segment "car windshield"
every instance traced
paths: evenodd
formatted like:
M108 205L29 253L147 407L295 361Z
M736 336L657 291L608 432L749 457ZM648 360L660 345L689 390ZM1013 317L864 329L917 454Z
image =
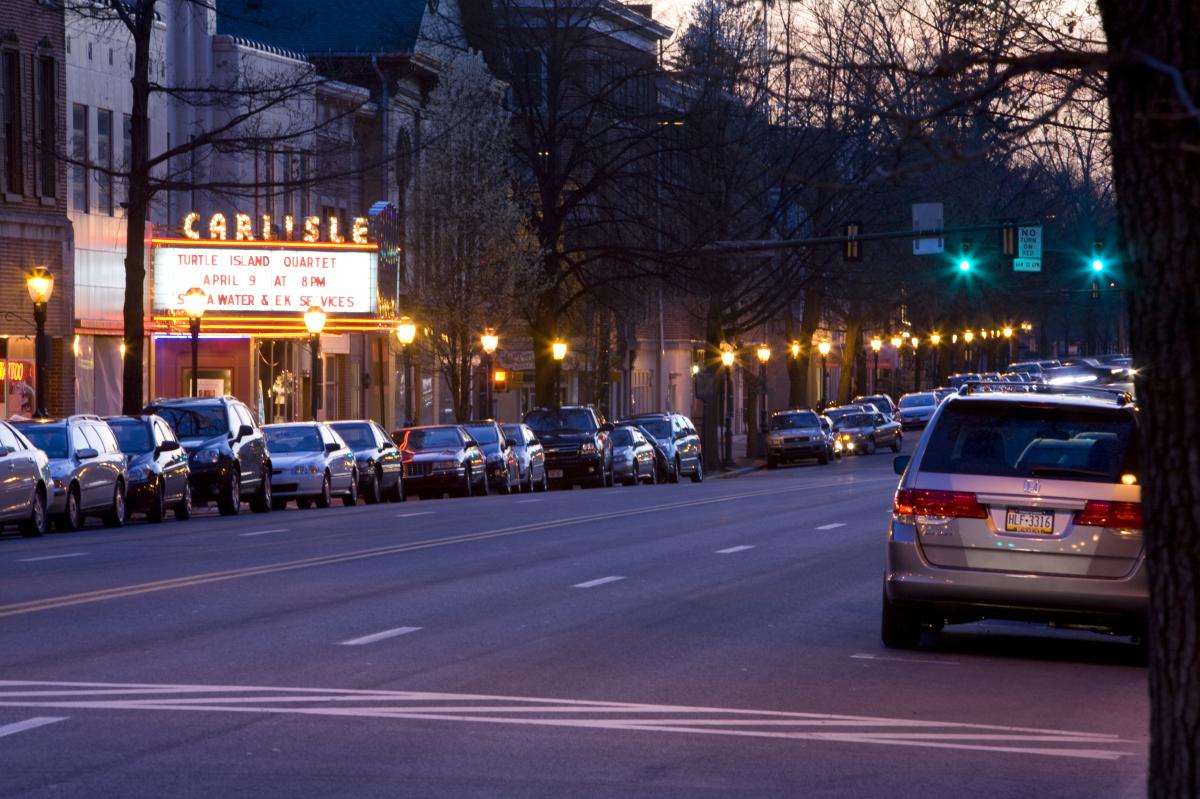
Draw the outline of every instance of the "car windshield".
M154 447L148 425L138 422L110 422L109 426L117 440L120 450L127 454L138 454L151 451Z
M645 430L656 439L661 440L669 440L672 436L672 429L670 421L666 419L641 419L636 421L637 425Z
M770 429L775 430L801 428L812 428L820 425L817 415L812 412L800 412L794 413L777 414L770 419Z
M635 442L631 430L627 428L615 428L610 437L614 447L626 447L633 446Z
M208 438L228 433L228 423L224 408L218 405L189 408L183 407L159 407L154 411L168 422L179 438Z
M1136 425L1132 413L1127 411L1114 412L1077 406L998 405L991 403L956 402L946 408L931 436L920 465L920 471L953 474L969 474L1012 477L1052 477L1116 483L1122 474L1137 473Z
M855 400L856 404L871 404L881 412L888 412L891 407L890 403L881 396L877 395L870 397L865 397Z
M374 448L377 444L369 423L344 423L330 425L341 437L351 449L356 451Z
M874 423L871 414L855 413L843 417L838 423L839 427L845 428L872 427Z
M306 425L305 426L269 427L263 429L269 448L274 454L312 452L319 452L324 449L320 436L314 427Z
M35 447L44 451L49 458L56 459L62 459L67 457L67 443L66 432L64 427L33 424L31 425L22 425L18 428L30 441Z
M479 445L484 446L498 444L498 435L496 431L496 426L491 424L482 424L480 425L464 425L464 427L471 435Z
M413 429L406 432L402 448L409 451L416 451L438 449L459 449L461 442L457 430L453 428L433 428L431 429Z
M931 394L911 394L901 398L898 404L900 408L920 407L931 406L936 403L935 397Z
M595 433L597 429L592 414L584 409L551 409L530 411L524 422L538 433L551 433L572 432Z

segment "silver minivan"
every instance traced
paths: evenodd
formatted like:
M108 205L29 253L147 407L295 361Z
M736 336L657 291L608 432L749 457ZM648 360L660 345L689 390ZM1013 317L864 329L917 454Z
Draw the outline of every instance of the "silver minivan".
M989 618L1015 619L1139 636L1144 632L1148 598L1137 462L1137 411L1127 395L1118 392L1041 389L1034 393L1002 391L986 386L987 393L972 392L969 384L962 394L949 397L938 408L914 454L896 458L895 468L901 473L889 529L882 603L882 638L887 647L916 647L924 630Z
M51 482L48 487L47 512L59 530L70 531L81 529L88 515L100 516L107 527L119 527L127 521L126 495L127 481L126 458L107 423L97 415L79 414L57 420L24 420L14 425L24 436L48 456Z

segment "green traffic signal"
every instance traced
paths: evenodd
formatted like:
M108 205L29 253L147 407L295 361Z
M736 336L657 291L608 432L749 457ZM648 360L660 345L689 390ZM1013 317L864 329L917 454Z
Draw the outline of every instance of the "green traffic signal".
M969 272L972 267L971 260L964 258L959 261L958 265L958 269L963 272Z
M1091 263L1091 269L1095 272L1102 272L1104 268L1104 262L1099 258L1094 258Z

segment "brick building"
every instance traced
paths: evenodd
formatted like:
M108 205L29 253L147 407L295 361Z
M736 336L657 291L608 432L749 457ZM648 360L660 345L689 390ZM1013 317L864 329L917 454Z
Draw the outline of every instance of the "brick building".
M51 338L46 405L52 416L75 411L73 348L74 287L72 227L67 217L65 168L58 158L65 148L65 45L62 7L37 0L0 0L0 310L0 351L6 416L33 412L34 332L33 310L24 279L34 267L43 266L53 274L56 283L48 308L47 335Z

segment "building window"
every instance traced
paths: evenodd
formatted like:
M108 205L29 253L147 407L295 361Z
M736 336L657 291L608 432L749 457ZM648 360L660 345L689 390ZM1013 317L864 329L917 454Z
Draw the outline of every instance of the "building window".
M88 106L79 104L72 104L72 159L77 162L72 165L72 201L74 210L85 213L90 210L89 199L89 172L87 164L88 154Z
M2 117L2 131L3 147L2 151L3 165L3 192L11 194L22 194L24 189L23 176L21 106L20 54L13 50L4 50L0 56L0 117Z
M98 210L110 216L114 214L113 182L112 173L113 160L112 143L112 110L96 109L96 144L97 150L95 163L98 167L95 172L96 178Z
M38 79L36 117L36 129L39 146L38 159L40 197L53 198L57 196L57 180L58 174L56 158L57 132L56 93L57 85L56 78L57 72L56 63L52 57L40 56L37 60L37 75Z

